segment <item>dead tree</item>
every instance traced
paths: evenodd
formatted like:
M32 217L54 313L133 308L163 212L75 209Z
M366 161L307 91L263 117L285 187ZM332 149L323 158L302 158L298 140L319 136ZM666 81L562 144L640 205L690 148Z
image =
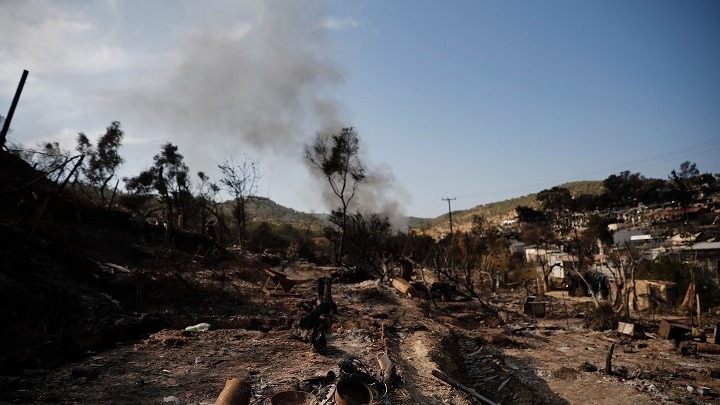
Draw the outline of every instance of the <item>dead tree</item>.
M586 285L596 308L600 308L600 305L591 284L588 281L584 276L581 271L584 261L584 252L581 241L578 235L577 229L574 229L574 241L576 242L577 252L578 261L572 261L572 268L579 277Z
M622 310L625 317L630 319L630 310L631 294L633 303L637 301L635 283L635 272L638 260L638 255L636 250L627 244L622 251L620 246L616 244L612 259L613 263L617 268L617 274L622 284L621 305L617 310L618 312Z
M240 244L244 247L247 237L247 228L248 214L246 208L250 197L256 192L260 178L259 170L257 161L246 156L242 160L238 161L232 158L218 165L222 175L220 182L224 187L226 191L234 197L235 201L234 215L237 222L239 233Z
M406 256L393 255L395 256L391 258L386 258L382 260L383 277L390 274L394 270L399 268L400 272L399 277L407 281L411 281L414 270L414 261Z
M475 292L474 285L466 279L465 282L449 272L440 268L437 269L438 274L445 275L456 287L460 287L464 290L473 298L475 298L486 311L497 318L503 326L504 322L500 316L499 317L498 311L487 303Z

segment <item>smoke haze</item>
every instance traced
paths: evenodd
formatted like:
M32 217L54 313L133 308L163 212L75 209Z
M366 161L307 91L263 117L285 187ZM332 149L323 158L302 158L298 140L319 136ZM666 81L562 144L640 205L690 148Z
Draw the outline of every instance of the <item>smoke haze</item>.
M357 23L330 17L326 0L261 0L205 2L187 1L148 3L139 8L131 2L113 1L90 3L71 0L63 3L41 0L6 3L0 10L0 21L7 31L0 41L0 53L8 57L0 65L0 71L13 78L17 62L32 71L23 102L30 104L41 98L59 103L34 114L63 116L67 126L50 130L66 149L73 150L76 132L99 133L110 121L119 120L128 135L126 175L133 175L151 163L150 157L159 151L158 144L168 141L178 145L193 173L201 170L213 176L217 163L234 156L249 155L259 161L263 175L260 192L275 200L274 191L287 197L280 204L294 206L323 201L314 211L330 211L338 202L321 196L328 186L302 163L302 146L320 130L335 130L351 124L348 111L338 97L344 78L327 37L329 31ZM372 186L368 183L357 198L364 210L378 211L394 205L383 198L402 194L391 191L392 175L376 174ZM297 187L294 197L286 188ZM8 81L6 93L15 87ZM51 132L40 135L52 139Z
M330 95L342 82L341 70L328 56L323 19L326 13L324 1L269 1L256 3L238 13L238 20L232 21L222 13L217 13L221 23L208 18L200 18L203 26L190 31L182 38L178 49L165 57L169 67L153 71L143 79L144 83L113 99L120 107L141 116L143 121L173 130L173 135L189 143L202 139L201 145L209 151L227 152L228 148L249 147L260 150L268 149L277 153L293 152L299 142L315 128L339 123L337 103Z

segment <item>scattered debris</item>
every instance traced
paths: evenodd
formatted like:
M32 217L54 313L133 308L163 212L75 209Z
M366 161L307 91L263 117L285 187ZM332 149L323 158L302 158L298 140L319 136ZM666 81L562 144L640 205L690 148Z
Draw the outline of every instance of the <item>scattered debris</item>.
M532 318L544 318L546 311L546 302L542 301L536 301L537 297L533 296L528 296L523 307L524 314L534 317Z
M618 322L618 326L617 329L618 333L624 334L630 336L635 336L636 332L636 324L627 322Z
M509 377L498 387L497 391L499 392L509 383L512 378L513 377Z
M671 340L677 340L684 339L687 334L691 332L691 327L683 324L677 323L672 323L665 319L662 319L660 323L658 334L662 339Z
M714 393L711 389L711 388L703 386L696 386L688 385L686 388L689 393L705 396L713 396L715 397L720 396L720 394L716 393Z
M371 401L373 397L378 401L384 400L388 393L388 385L374 377L359 358L351 356L344 359L340 364L340 376L341 380L346 379L351 379L359 381L369 388L371 391ZM355 388L363 391L362 386L355 385ZM348 392L350 390L351 384L347 383ZM358 404L363 404L366 402L355 402ZM347 402L348 404L352 404L354 402Z
M416 296L417 294L414 287L406 280L401 278L392 278L392 284L397 290L406 295L410 297Z
M309 342L316 352L323 352L327 344L327 340L325 334L329 327L326 315L333 315L338 313L337 306L332 297L332 280L328 277L321 277L318 281L318 299L309 314L301 317L293 323L293 335L302 340Z
M205 332L209 330L211 326L210 324L206 323L200 323L198 324L189 326L184 329L185 331L192 332Z
M696 356L698 352L697 350L697 346L695 342L681 342L678 346L678 353L684 356Z
M265 269L265 273L269 276L266 281L261 290L267 295L276 297L280 296L293 297L300 297L300 295L291 292L294 287L297 283L297 281L288 279L286 275L270 269Z
M705 343L701 342L697 342L696 347L697 353L714 354L720 354L720 344Z
M109 268L113 269L122 273L132 273L130 272L132 271L127 268L113 263L108 263L103 263L103 265Z
M247 382L242 382L237 378L233 378L228 380L227 379L225 386L215 401L215 405L250 405L251 387Z
M177 397L173 396L168 396L163 398L163 403L167 404L178 405L180 404L179 400Z
M663 281L649 280L635 280L635 293L637 297L636 302L632 305L636 305L635 309L644 310L654 307L668 307L673 305L677 299L678 295L677 287L676 283Z
M302 391L284 391L274 394L270 399L270 405L306 405L316 403L316 397L308 392Z
M383 380L384 383L389 386L394 384L397 378L397 372L395 364L393 364L386 352L377 353L377 357L381 374L382 374Z
M483 396L473 389L468 387L457 381L449 377L443 373L437 370L433 370L432 375L451 386L460 390L487 405L497 405L497 403Z
M467 301L471 299L469 296L456 288L453 284L445 282L440 282L436 281L431 285L430 289L433 299L438 299L443 302L450 302Z
M334 396L335 402L339 405L357 405L370 404L373 400L373 393L368 385L356 378L344 377L337 381Z
M709 343L720 344L720 324L715 324L713 330L712 335L706 338L706 341Z

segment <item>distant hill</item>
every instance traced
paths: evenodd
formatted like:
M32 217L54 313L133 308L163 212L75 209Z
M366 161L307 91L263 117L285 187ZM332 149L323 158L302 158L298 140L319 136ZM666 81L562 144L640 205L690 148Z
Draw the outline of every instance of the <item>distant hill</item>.
M317 214L301 212L278 204L268 198L254 196L249 198L246 208L250 222L267 222L275 225L288 224L298 228L314 230L319 231L328 224L327 219L327 214ZM233 199L222 203L223 209L229 215L233 212L234 204Z
M504 220L515 218L515 207L520 205L539 208L540 204L536 199L537 192L533 194L478 206L467 210L453 211L453 230L467 231L471 228L473 215L482 215L492 223L498 224ZM439 237L449 233L449 224L448 213L435 218L426 220L418 219L410 222L410 228L430 235L434 237ZM602 181L576 181L562 184L558 186L568 189L573 197L585 194L600 195L604 190Z
M319 231L328 224L328 214L315 214L301 212L278 204L267 198L261 197L251 197L248 202L247 208L250 219L254 222L266 222L277 225L288 224L299 228ZM491 222L498 224L506 219L515 218L515 207L521 205L539 208L540 204L536 199L536 193L528 195L478 206L467 210L453 211L453 226L455 230L467 231L471 228L473 215L482 215ZM408 228L414 230L428 234L434 237L438 237L449 232L448 214L445 214L435 218L408 217ZM567 188L573 196L587 194L600 195L603 191L602 181L576 181L562 184L558 186ZM227 214L232 213L234 202L230 200L223 203L224 209Z

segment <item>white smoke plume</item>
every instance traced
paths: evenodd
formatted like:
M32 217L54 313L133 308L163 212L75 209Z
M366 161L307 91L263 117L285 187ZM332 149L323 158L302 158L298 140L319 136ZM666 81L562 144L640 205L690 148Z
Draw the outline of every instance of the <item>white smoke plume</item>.
M348 208L350 212L360 212L364 214L374 213L387 217L393 230L398 231L405 231L408 225L406 207L411 201L410 195L395 178L390 167L385 164L371 164L366 155L361 152L360 159L366 169L366 177L357 187L357 191ZM315 176L315 181L318 187L323 187L322 197L327 210L339 209L340 201L328 185L326 177L317 169L308 165ZM360 134L360 146L362 149L362 138Z
M228 15L213 13L216 18L201 19L200 27L185 34L179 49L164 57L170 65L161 71L153 70L151 74L143 78L144 83L117 98L124 109L128 109L141 116L145 122L172 129L174 136L193 146L200 146L209 153L221 152L248 146L260 150L268 149L285 154L316 127L339 123L337 101L330 95L342 81L340 70L327 53L326 29L321 25L326 14L324 1L273 0L253 3Z
M328 34L333 30L359 26L354 20L333 18L329 15L329 0L259 0L198 2L193 0L153 3L113 1L101 2L34 0L12 2L0 0L0 22L4 29L0 42L0 71L14 80L0 82L6 93L14 91L19 63L32 71L23 101L26 109L35 101L54 100L63 107L42 108L42 116L63 120L63 126L51 131L66 134L68 150L73 148L74 134L81 131L93 133L113 120L121 121L130 139L138 140L127 147L146 156L142 159L127 157L135 163L133 171L141 169L146 158L158 152L158 144L167 140L177 145L191 169L212 173L219 161L244 154L258 158L269 191L281 183L290 199L316 201L328 186L319 180L317 192L301 185L310 181L302 160L302 148L318 130L337 129L350 125L347 109L337 97L343 81L342 69L335 60ZM358 206L375 213L393 205L384 198L403 194L391 190L392 176L379 174L388 171L370 168L370 179L357 196ZM288 178L296 180L290 185L301 189L294 197L288 190ZM338 203L328 199L324 208L331 211Z
M382 215L387 216L391 225L394 230L406 230L408 225L405 208L410 202L410 195L396 180L390 168L385 165L375 165L370 167L370 171L365 183L361 184L358 189L357 201L355 201L354 207L358 210L362 212L378 213Z

